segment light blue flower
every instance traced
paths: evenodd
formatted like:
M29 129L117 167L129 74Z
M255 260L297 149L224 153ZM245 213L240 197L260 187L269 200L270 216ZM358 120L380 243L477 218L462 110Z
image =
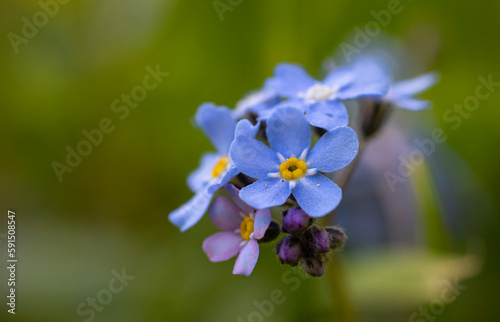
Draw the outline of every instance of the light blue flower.
M251 206L257 209L283 205L292 193L299 205L306 213L313 217L324 216L337 206L341 198L341 188L321 173L327 173L342 169L356 157L359 145L356 133L348 127L338 127L325 133L310 151L311 129L302 111L293 107L282 107L275 110L267 122L266 132L271 148L259 141L247 136L237 136L232 145L230 152L232 160L243 174L259 180L243 188L240 192L241 199Z
M216 149L217 153L207 152L201 157L200 166L188 176L187 183L189 187L195 194L189 201L169 214L169 220L183 231L191 227L199 221L207 210L215 192L221 187L235 177L239 172L229 155L229 149L235 135L242 136L254 136L261 124L253 125L247 120L242 120L237 124L229 109L225 107L217 107L211 103L206 103L201 105L197 111L195 118L197 124L203 131Z
M431 107L431 102L413 97L416 94L423 92L434 85L439 79L439 74L430 72L430 73L424 74L414 78L393 83L390 87L388 93L382 97L382 101L404 109L415 111L425 109Z
M244 275L249 276L252 272L258 259L259 253L259 244L257 240L261 239L265 234L268 227L271 222L271 212L269 208L256 210L244 203L238 196L239 190L229 183L225 188L236 203L234 203L222 196L217 197L210 208L209 213L211 219L215 226L224 231L215 234L207 238L203 243L203 250L212 262L224 261L229 259L238 254L232 274Z
M348 115L344 105L339 101L368 96L382 96L387 93L388 85L385 78L374 77L380 72L375 65L362 60L355 64L339 68L329 73L323 81L318 81L314 79L299 65L284 63L277 65L274 71L274 76L266 81L266 86L272 88L281 96L297 102L302 105L302 109L309 123L314 126L329 130L339 126L346 126L348 122Z

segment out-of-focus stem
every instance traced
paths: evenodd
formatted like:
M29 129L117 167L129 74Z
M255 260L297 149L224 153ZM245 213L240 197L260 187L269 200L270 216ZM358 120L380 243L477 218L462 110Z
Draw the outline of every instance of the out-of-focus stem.
M351 300L350 294L348 294L347 289L346 281L345 277L339 256L339 254L335 254L331 259L327 269L329 287L331 291L334 295L332 300L334 301L333 306L339 308L339 321L346 322L353 322L357 321L356 312Z
M339 254L334 254L331 259L327 268L328 281L330 290L332 294L333 307L338 307L340 317L339 321L348 322L353 322L357 321L356 312L352 303L340 259ZM343 189L350 179L355 168L358 163L365 145L365 140L360 138L360 148L356 157L347 168L345 168L341 175L335 182ZM332 224L335 212L333 212L322 218L322 224L325 226Z
M380 129L389 109L387 105L366 101L361 101L361 125L358 129L359 150L355 159L345 168L335 176L334 180L341 189L345 188L351 178L354 171L359 162L368 140ZM344 273L339 254L334 254L328 266L327 271L329 285L332 295L333 307L337 307L339 310L340 321L347 322L353 322L357 321L357 315L349 293ZM322 218L322 224L326 226L332 224L335 212L333 212Z
M330 290L332 294L333 307L338 307L340 317L339 321L348 322L353 322L357 321L356 312L352 303L340 259L339 254L334 254L331 259L327 268L328 281ZM342 172L342 176L336 181L340 188L344 188L349 181L356 166L360 158L366 142L360 138L360 146L358 154L351 164ZM322 224L325 226L332 224L335 212L333 212L322 218Z

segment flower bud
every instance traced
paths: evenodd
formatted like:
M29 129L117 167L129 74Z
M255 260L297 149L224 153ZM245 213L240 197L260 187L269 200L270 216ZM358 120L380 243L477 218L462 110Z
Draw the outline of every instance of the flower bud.
M279 236L281 232L281 228L279 224L273 220L274 221L271 221L263 237L257 241L260 243L270 242Z
M302 245L301 244L300 239L291 235L287 235L281 239L277 245L276 249L276 253L282 264L288 264L292 266L296 266L303 255Z
M328 226L330 227L325 227L325 229L329 234L331 236L330 249L334 249L342 247L347 239L347 236L341 228L336 226Z
M312 252L317 253L324 253L329 251L331 246L331 236L327 231L322 229L318 227L313 227L304 233L304 238L306 242L307 246Z
M298 207L283 211L283 217L282 228L284 232L289 233L295 235L299 235L303 233L312 223L313 219L307 215L301 208Z
M308 274L314 277L319 277L323 275L325 271L326 264L324 260L320 254L315 254L313 255L308 257L304 257L300 262L302 269Z

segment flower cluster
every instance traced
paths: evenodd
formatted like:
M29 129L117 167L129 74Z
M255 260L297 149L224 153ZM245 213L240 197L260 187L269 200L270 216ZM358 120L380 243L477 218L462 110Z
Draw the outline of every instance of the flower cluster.
M293 266L300 264L304 271L313 276L322 276L328 252L341 246L346 238L342 230L335 227L323 227L313 224L316 218L328 215L336 208L342 197L341 187L331 180L336 172L351 164L358 154L359 145L358 136L365 139L374 134L381 125L389 108L398 107L410 110L419 110L429 107L429 102L412 97L434 84L437 78L435 74L427 74L413 79L392 83L388 73L375 58L365 57L351 64L333 70L321 81L313 79L299 64L279 64L274 71L274 75L266 80L262 88L245 96L233 110L210 103L201 104L196 113L195 121L214 146L216 152L207 152L201 158L199 167L188 176L187 183L194 195L188 202L169 214L170 221L184 231L196 224L208 210L212 223L223 231L206 238L202 248L212 262L224 261L238 254L232 273L249 276L254 269L259 253L259 244L273 240L281 231L285 234L275 250L280 261ZM356 100L360 107L358 134L349 126L349 114L344 104L345 100ZM271 218L274 207L286 207L281 226ZM214 197L223 187L234 203L224 196Z

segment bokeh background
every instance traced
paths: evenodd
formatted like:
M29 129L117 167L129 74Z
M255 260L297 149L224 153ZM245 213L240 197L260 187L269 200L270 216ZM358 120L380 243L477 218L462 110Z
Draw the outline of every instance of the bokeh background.
M207 218L183 234L167 221L167 214L192 196L185 184L186 175L197 166L201 153L212 148L201 132L191 126L194 112L202 102L209 101L232 107L246 92L259 87L279 61L302 63L313 75L320 75L325 59L332 57L341 42L374 19L370 12L386 10L390 1L232 1L231 9L219 17L212 0L196 1L149 0L68 1L15 53L8 33L22 35L23 17L30 19L42 9L36 1L19 0L0 3L0 139L1 261L6 264L7 209L17 211L17 315L6 314L7 306L1 303L0 321L83 321L91 316L77 314L77 306L107 287L114 269L136 277L89 321L253 321L258 321L255 303L269 300L275 288L287 297L264 321L340 321L338 298L330 292L328 276L312 279L277 262L272 244L262 248L258 265L250 278L231 275L233 261L211 264L201 250L201 241L216 230ZM500 81L498 31L500 27L500 3L496 1L401 1L402 10L381 30L406 49L396 55L405 62L404 77L435 69L441 74L441 82L422 96L434 102L434 109L418 113L396 111L369 147L349 185L337 217L351 238L340 257L346 288L360 321L412 321L411 314L441 298L445 280L460 282L460 295L431 318L436 321L496 321L500 265L497 203L500 190L499 143L500 93L494 92L454 130L442 115L474 93L480 76ZM383 173L398 166L398 156L414 149L413 138L428 138L436 126L442 128L448 137L395 193L388 192ZM64 163L67 145L73 148L84 138L82 131L97 128L103 118L111 119L115 127L60 183L52 167L53 161ZM142 83L148 66L170 73L123 121L111 109L112 102ZM7 269L1 269L0 280L2 299L7 295ZM413 321L431 321L419 315Z

